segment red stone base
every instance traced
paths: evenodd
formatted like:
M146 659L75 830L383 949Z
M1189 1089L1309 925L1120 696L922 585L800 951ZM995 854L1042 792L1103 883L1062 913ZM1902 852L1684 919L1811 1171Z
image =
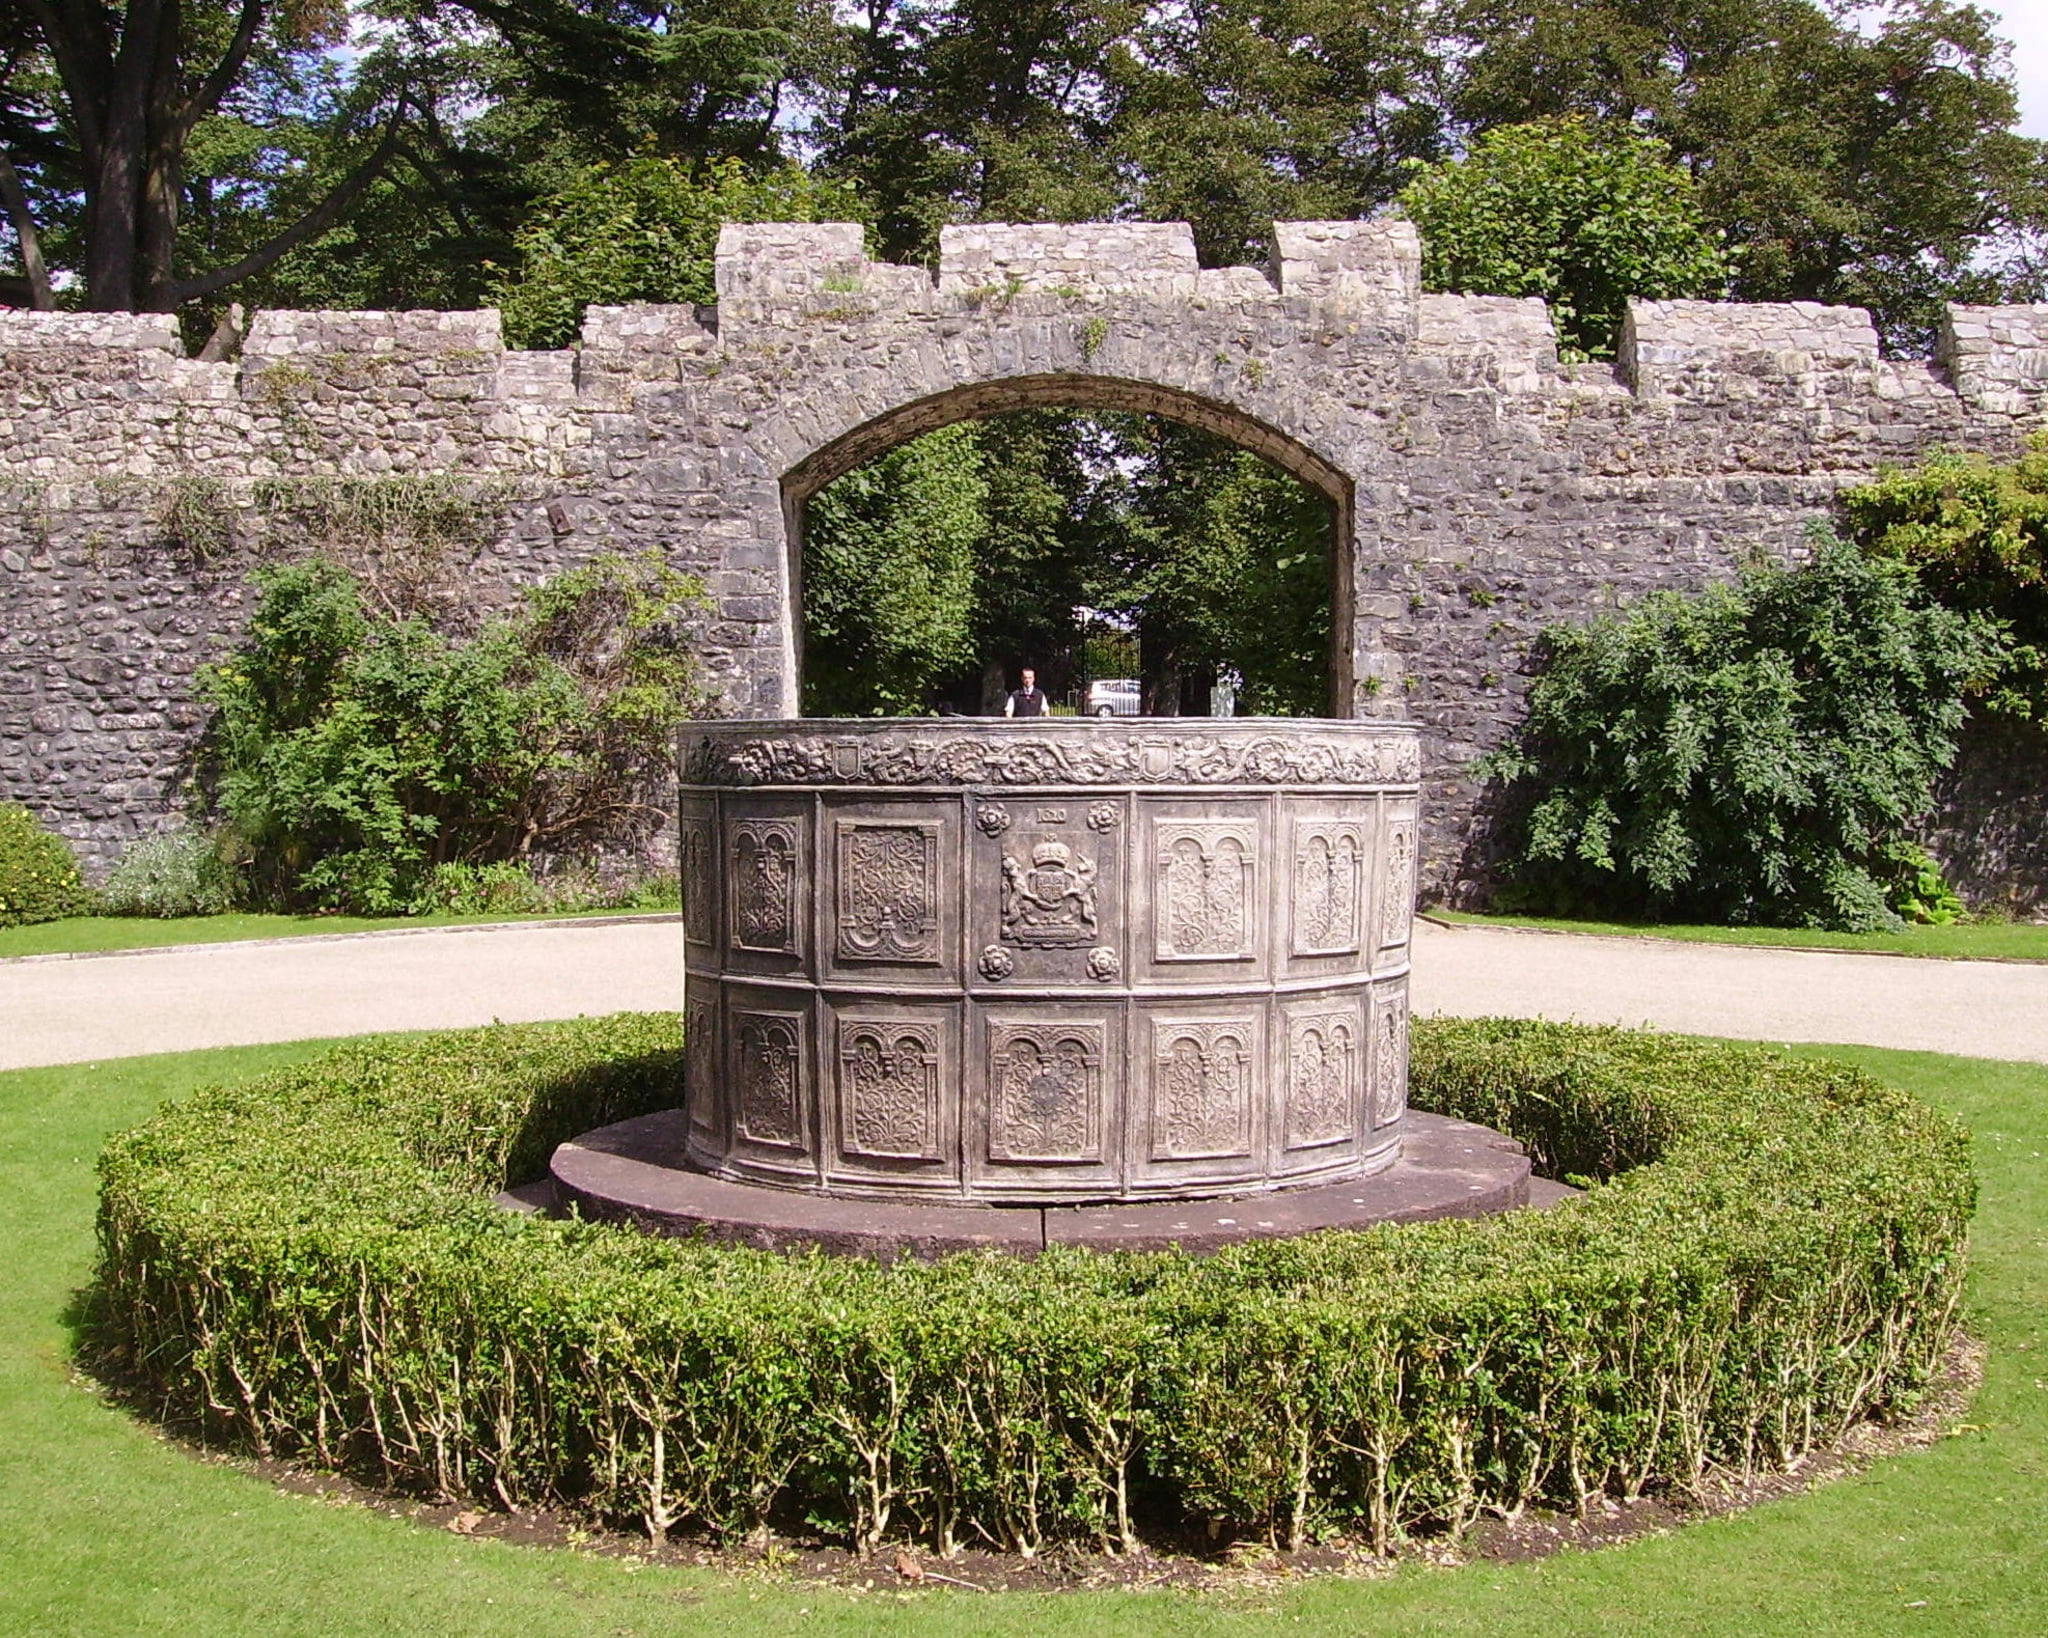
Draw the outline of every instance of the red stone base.
M1448 1217L1471 1217L1555 1201L1569 1191L1531 1179L1530 1163L1516 1141L1472 1123L1412 1111L1407 1118L1402 1156L1394 1167L1364 1180L1235 1199L1064 1207L993 1207L852 1200L723 1181L682 1166L684 1115L672 1109L599 1129L558 1147L552 1160L553 1200L547 1201L530 1188L504 1200L509 1207L550 1205L593 1219L631 1223L651 1233L704 1237L768 1249L808 1247L887 1260L989 1248L1029 1255L1055 1244L1126 1250L1180 1249L1201 1253L1246 1240Z

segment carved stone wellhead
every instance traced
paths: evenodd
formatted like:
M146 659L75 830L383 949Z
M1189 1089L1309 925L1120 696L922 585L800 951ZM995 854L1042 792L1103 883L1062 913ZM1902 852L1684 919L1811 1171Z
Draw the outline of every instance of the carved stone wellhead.
M687 1124L690 1162L728 1179L852 1196L1011 1203L1216 1196L1352 1178L1390 1166L1399 1155L1407 1084L1407 980L1417 852L1419 749L1414 728L1389 722L1035 719L730 721L693 727L682 743L680 836L686 942Z

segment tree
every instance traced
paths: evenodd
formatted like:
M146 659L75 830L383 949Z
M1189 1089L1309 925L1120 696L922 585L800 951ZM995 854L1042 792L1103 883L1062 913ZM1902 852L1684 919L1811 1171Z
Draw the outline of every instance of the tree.
M1717 233L1707 227L1696 190L1685 172L1669 163L1657 139L1565 118L1497 129L1479 138L1465 157L1426 168L1400 194L1400 207L1418 226L1424 247L1423 280L1431 290L1511 296L1540 296L1549 302L1563 347L1582 356L1610 357L1627 300L1724 295L1732 270Z
M500 277L490 295L503 312L507 336L518 347L561 347L573 341L585 306L631 302L710 303L715 299L714 252L724 222L859 220L863 204L850 188L791 165L751 174L737 160L719 160L695 176L681 161L646 156L616 166L599 164L577 172L537 206L516 238L517 271Z
M1200 0L1187 6L1151 6L1106 67L1111 109L1106 135L1131 209L1147 220L1189 220L1205 263L1222 265L1267 257L1273 220L1356 218L1388 203L1411 162L1437 157L1445 136L1439 61L1431 46L1431 7L1415 0Z
M1988 11L1946 0L1892 0L1880 10L1784 0L1465 0L1449 22L1450 45L1462 65L1449 99L1452 119L1468 132L1569 114L1658 136L1694 179L1707 222L1722 230L1737 259L1732 293L1741 300L1815 300L1871 306L1894 348L1925 350L1944 300L2035 300L2043 286L2023 247L2048 224L2048 147L2013 132L2017 109L2007 50Z
M392 158L412 102L403 88L393 90L353 163L328 191L293 219L273 222L262 242L231 263L199 269L181 266L179 237L188 151L202 122L232 110L256 65L286 66L320 54L344 39L348 14L344 8L286 0L130 0L115 9L91 0L25 0L8 29L9 96L0 110L0 154L26 156L29 169L0 157L0 190L14 227L33 305L50 307L54 296L31 187L75 219L78 271L89 307L110 311L171 311L260 271L334 224Z
M988 487L977 428L966 424L942 428L904 444L824 487L806 506L803 573L804 711L808 715L853 716L916 713L931 709L934 694L973 666L978 555L988 536Z

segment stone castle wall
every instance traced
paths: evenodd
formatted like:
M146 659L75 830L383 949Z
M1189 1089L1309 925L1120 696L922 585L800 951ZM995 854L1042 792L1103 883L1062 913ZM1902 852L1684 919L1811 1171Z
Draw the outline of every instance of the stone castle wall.
M1171 223L947 228L936 273L868 261L855 226L730 226L720 240L715 308L594 308L574 350L507 352L494 314L260 314L236 363L186 361L167 317L0 313L0 801L26 800L101 860L177 805L199 717L189 695L193 670L233 639L255 561L292 543L266 520L343 485L360 500L413 483L473 494L488 520L450 568L483 606L600 550L655 550L703 576L713 595L698 646L729 715L793 713L799 664L792 543L807 497L824 483L902 439L961 418L1038 405L1157 411L1238 439L1329 495L1339 518L1333 703L1339 714L1414 714L1425 726L1429 882L1439 892L1480 869L1469 758L1497 743L1519 713L1526 647L1543 625L1725 574L1753 547L1788 554L1837 489L1939 444L2008 454L2048 419L2048 307L1953 308L1933 361L1883 360L1867 314L1809 304L1635 303L1614 365L1562 366L1540 301L1422 295L1414 233L1405 223L1281 223L1271 270L1199 268L1188 229Z

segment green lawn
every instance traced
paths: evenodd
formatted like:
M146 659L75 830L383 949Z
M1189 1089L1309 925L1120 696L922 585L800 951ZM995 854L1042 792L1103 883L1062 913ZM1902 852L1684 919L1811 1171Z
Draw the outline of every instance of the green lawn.
M1520 915L1482 914L1429 908L1426 915L1453 923L1479 926L1535 928L1594 935L1652 937L1696 942L1892 953L1946 959L2048 961L2048 924L1998 923L1912 927L1897 933L1848 933L1803 929L1596 921Z
M172 918L124 917L77 917L0 930L0 959L58 953L86 953L248 940L446 926L494 924L524 920L560 920L642 913L617 909L538 917L503 914L465 915L443 914L396 918L246 914Z
M1740 1635L2043 1634L2048 1624L2048 1282L2048 1067L1832 1048L1962 1114L1975 1128L1984 1192L1974 1276L1974 1321L1990 1344L1987 1381L1963 1434L1815 1493L1621 1548L1513 1567L1411 1568L1383 1581L1312 1580L1272 1592L980 1595L941 1589L906 1600L700 1572L630 1569L624 1562L473 1540L404 1523L373 1510L289 1496L224 1464L199 1461L98 1399L69 1374L66 1307L92 1261L93 1159L105 1135L205 1081L253 1073L315 1050L305 1044L0 1074L0 1233L8 1274L0 1284L0 1634L125 1638L136 1633L326 1638L376 1634L583 1638L791 1632L1061 1638L1127 1633L1168 1635L1575 1634Z

